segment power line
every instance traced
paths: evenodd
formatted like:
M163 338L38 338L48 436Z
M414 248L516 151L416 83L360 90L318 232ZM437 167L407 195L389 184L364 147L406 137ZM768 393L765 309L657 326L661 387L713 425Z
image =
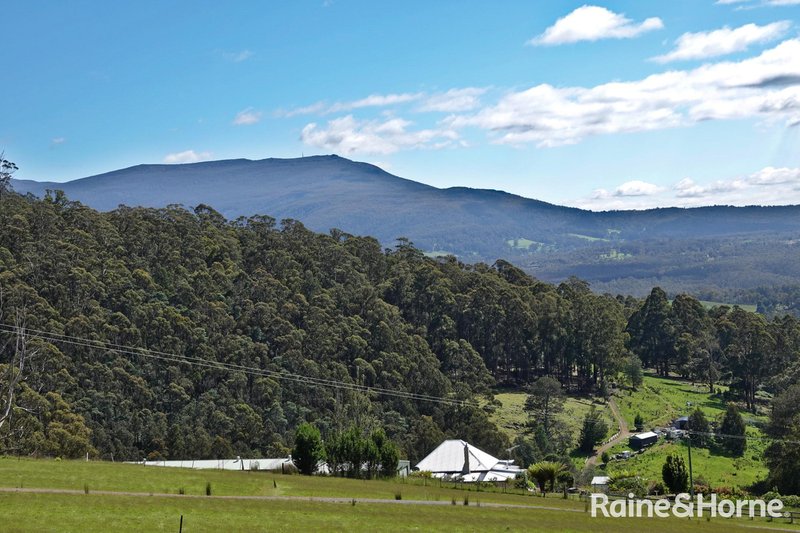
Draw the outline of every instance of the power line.
M691 435L700 435L704 436L728 438L732 439L745 440L780 442L800 445L800 441L796 441L769 437L760 437L748 435L738 435L718 433L708 432L703 432L692 430L681 430Z
M459 406L469 405L466 401L432 395L374 387L332 379L318 378L281 371L277 371L218 361L212 361L193 356L183 355L74 336L0 323L0 332L15 333L22 331L29 333L33 337L52 342L97 349L102 349L125 355L137 355L159 360L222 370L243 372L247 374L274 378L310 386L335 388L354 392L373 393L397 398ZM800 441L776 438L726 434L688 430L682 430L691 435L698 435L745 440L777 442L800 445Z
M25 332L36 338L56 343L61 343L95 349L102 349L125 355L136 355L164 361L216 369L241 372L248 374L274 378L298 383L309 386L326 387L365 393L371 392L385 396L450 405L463 406L468 404L466 401L426 394L375 387L331 379L314 377L282 371L277 371L218 361L212 361L193 356L183 355L136 347L39 330L0 323L0 332L12 333Z

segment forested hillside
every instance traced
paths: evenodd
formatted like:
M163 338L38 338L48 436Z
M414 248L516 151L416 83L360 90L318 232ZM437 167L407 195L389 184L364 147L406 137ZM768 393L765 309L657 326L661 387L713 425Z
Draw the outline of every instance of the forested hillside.
M670 302L659 288L644 301L594 293L576 278L555 286L538 281L507 262L467 265L451 257L431 260L405 240L386 250L373 238L352 236L335 229L328 234L313 233L296 221L257 216L228 221L210 207L122 208L103 214L57 194L38 199L7 193L0 195L0 319L2 334L0 413L0 452L131 459L146 457L197 458L287 454L301 422L315 422L325 436L354 425L367 431L381 426L411 460L420 459L445 437L460 437L497 455L510 445L508 439L489 420L484 406L494 384L524 387L543 374L555 377L571 392L603 392L605 382L641 361L663 373L679 374L707 383L730 382L733 397L753 409L762 394L781 390L792 378L775 381L778 370L797 368L800 328L792 317L770 321L734 307L708 311L690 296ZM241 365L240 370L222 369L214 364ZM29 354L21 374L18 363L23 353ZM192 365L177 358L194 357Z
M800 232L800 206L701 207L689 209L665 208L644 210L595 212L552 204L495 190L454 187L441 189L390 174L376 166L331 155L291 159L229 160L177 165L140 165L62 183L13 180L14 190L43 197L47 190L63 190L71 198L104 212L122 205L161 208L173 203L186 206L211 205L229 220L258 213L301 220L308 228L324 233L335 227L355 235L375 237L383 246L392 246L398 237L407 237L428 255L454 255L463 261L492 263L501 257L543 280L558 283L576 275L604 291L644 297L653 285L661 285L669 294L713 292L730 294L730 303L757 304L743 291L777 285L798 285L800 270L796 259ZM789 308L790 302L776 302Z

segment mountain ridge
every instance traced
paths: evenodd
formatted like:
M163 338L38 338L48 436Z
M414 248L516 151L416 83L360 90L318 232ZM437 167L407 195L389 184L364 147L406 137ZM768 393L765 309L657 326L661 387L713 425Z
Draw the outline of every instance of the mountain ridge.
M394 175L377 166L332 155L297 158L233 159L174 165L142 164L63 183L14 180L11 184L17 192L42 196L46 189L62 189L68 197L105 212L121 205L155 207L177 204L192 207L205 203L229 219L258 214L297 220L315 231L326 232L335 228L350 234L375 236L384 246L390 246L400 237L408 238L419 248L436 255L451 254L470 262L507 259L547 281L558 281L572 275L585 275L589 281L609 282L632 271L635 277L658 276L687 265L679 264L690 253L697 267L692 275L692 283L718 274L719 259L730 260L729 250L747 241L789 242L800 237L800 206L709 206L688 208L672 207L643 210L592 211L558 205L498 190L463 187L438 188ZM785 257L764 267L764 282L793 280L793 268L785 268ZM780 254L790 255L794 250L780 244ZM660 259L653 265L653 253ZM736 254L757 252L741 250Z

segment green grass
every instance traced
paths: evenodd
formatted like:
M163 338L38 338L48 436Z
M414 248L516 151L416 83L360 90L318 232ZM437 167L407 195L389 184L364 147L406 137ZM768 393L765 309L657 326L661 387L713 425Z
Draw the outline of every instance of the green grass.
M444 251L428 251L422 253L427 257L435 259L442 257L453 256L458 257L458 255L452 252Z
M628 423L629 427L633 428L636 414L640 413L644 419L646 428L665 425L679 416L686 415L696 407L700 407L709 420L714 419L725 410L725 404L721 399L709 394L707 387L701 384L693 384L687 381L653 376L644 376L643 385L635 392L628 391L616 399L622 415ZM687 401L692 403L691 409L685 405Z
M251 472L198 471L96 462L63 461L1 458L0 463L0 485L13 486L78 489L78 494L0 493L0 531L104 531L176 531L182 514L184 532L209 531L586 531L650 531L683 532L687 527L710 531L735 531L748 526L768 526L764 521L748 522L717 519L710 522L673 519L614 519L592 518L581 502L553 497L546 498L459 490L443 487L406 484L395 481L363 481L319 477L285 476ZM297 496L292 500L235 500L234 495L272 495ZM309 500L309 496L346 498L344 504ZM175 494L178 487L185 487L187 496L166 497L156 493L164 491ZM97 493L101 488L106 490L140 492L136 495ZM206 480L212 482L214 497L203 496ZM487 507L490 501L529 507ZM369 503L358 498L384 498L386 503ZM393 500L396 492L402 492L403 501ZM83 483L91 485L88 495L83 493ZM277 481L279 494L274 494L273 479ZM413 500L426 500L436 503L420 504ZM781 520L772 526L786 527ZM157 494L148 495L148 487Z
M746 311L754 313L757 312L757 305L751 304L734 304L722 302L700 300L700 302L706 309L710 309L715 307L726 306L732 306L736 305L742 309Z
M528 414L523 410L527 394L523 392L507 392L495 393L495 397L502 405L491 416L492 421L513 440L520 435L528 432ZM572 433L576 444L580 434L583 418L593 405L600 410L609 428L608 437L617 431L617 425L607 405L592 402L589 398L568 398L565 403L563 412L559 415L559 419L565 423Z
M133 531L177 531L182 514L184 532L211 531L530 531L639 532L643 530L683 533L686 529L725 532L743 530L753 523L718 519L708 522L673 519L616 519L592 518L589 513L569 511L479 507L477 501L471 501L469 507L462 504L434 506L393 504L331 503L300 501L247 501L237 500L85 495L8 494L0 496L0 512L3 516L2 527L3 531L80 532Z
M556 248L554 245L522 238L517 238L513 239L508 239L505 241L506 245L515 250L522 250L530 252L538 253L554 251Z
M693 476L695 480L702 478L711 483L712 487L726 486L731 487L735 486L746 487L765 477L768 471L761 460L765 445L763 441L748 441L748 447L742 457L730 457L705 448L692 447ZM661 441L661 443L626 461L612 461L606 470L612 475L621 470L634 472L646 479L657 481L662 480L662 467L668 454L678 454L688 463L688 446L683 442L678 443ZM755 437L761 434L754 428L750 428L747 433ZM614 453L628 448L622 445L619 450L615 448Z
M206 483L211 483L213 495L332 497L342 496L393 500L399 491L405 499L436 501L449 500L454 495L462 498L466 488L473 492L477 489L465 483L462 488L452 489L453 485L436 480L415 478L371 481L330 477L314 477L274 474L266 472L201 470L134 465L120 463L0 458L0 487L25 488L46 488L83 490L86 483L91 490L177 494L182 487L187 495L205 495ZM499 489L481 489L482 500L500 503L526 503L530 498L519 491L515 494L505 494Z
M634 392L625 392L617 400L621 413L632 429L635 414L641 413L645 421L645 429L666 425L679 416L689 414L695 407L699 407L710 421L722 415L725 409L724 401L708 392L707 387L682 380L645 376L643 386ZM714 486L736 486L745 487L764 477L768 473L762 459L765 442L753 439L748 441L748 447L742 458L735 458L712 452L706 449L693 448L693 463L695 476L702 476ZM684 444L661 443L626 461L612 462L607 470L612 473L621 469L632 471L652 480L661 480L661 468L667 455L671 453L679 453L686 459L687 451ZM741 413L748 424L765 421L765 417L749 413ZM748 436L763 437L763 433L756 427L748 425ZM629 449L626 442L611 449L612 454ZM686 407L687 400L693 404L691 408Z

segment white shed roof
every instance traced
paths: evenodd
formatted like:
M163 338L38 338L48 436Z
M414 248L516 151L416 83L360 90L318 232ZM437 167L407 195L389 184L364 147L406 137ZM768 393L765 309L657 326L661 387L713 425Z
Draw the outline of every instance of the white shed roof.
M469 463L468 471L473 472L490 471L501 461L491 455L460 439L445 440L427 456L418 463L415 468L421 471L459 473L464 470L465 460L465 447L467 448ZM504 462L502 467L506 466Z
M591 485L594 486L598 486L607 485L610 481L610 477L608 476L594 476L591 481Z
M647 432L646 432L634 435L632 438L643 439L651 438L656 437L657 439L658 435L657 434L651 431Z

